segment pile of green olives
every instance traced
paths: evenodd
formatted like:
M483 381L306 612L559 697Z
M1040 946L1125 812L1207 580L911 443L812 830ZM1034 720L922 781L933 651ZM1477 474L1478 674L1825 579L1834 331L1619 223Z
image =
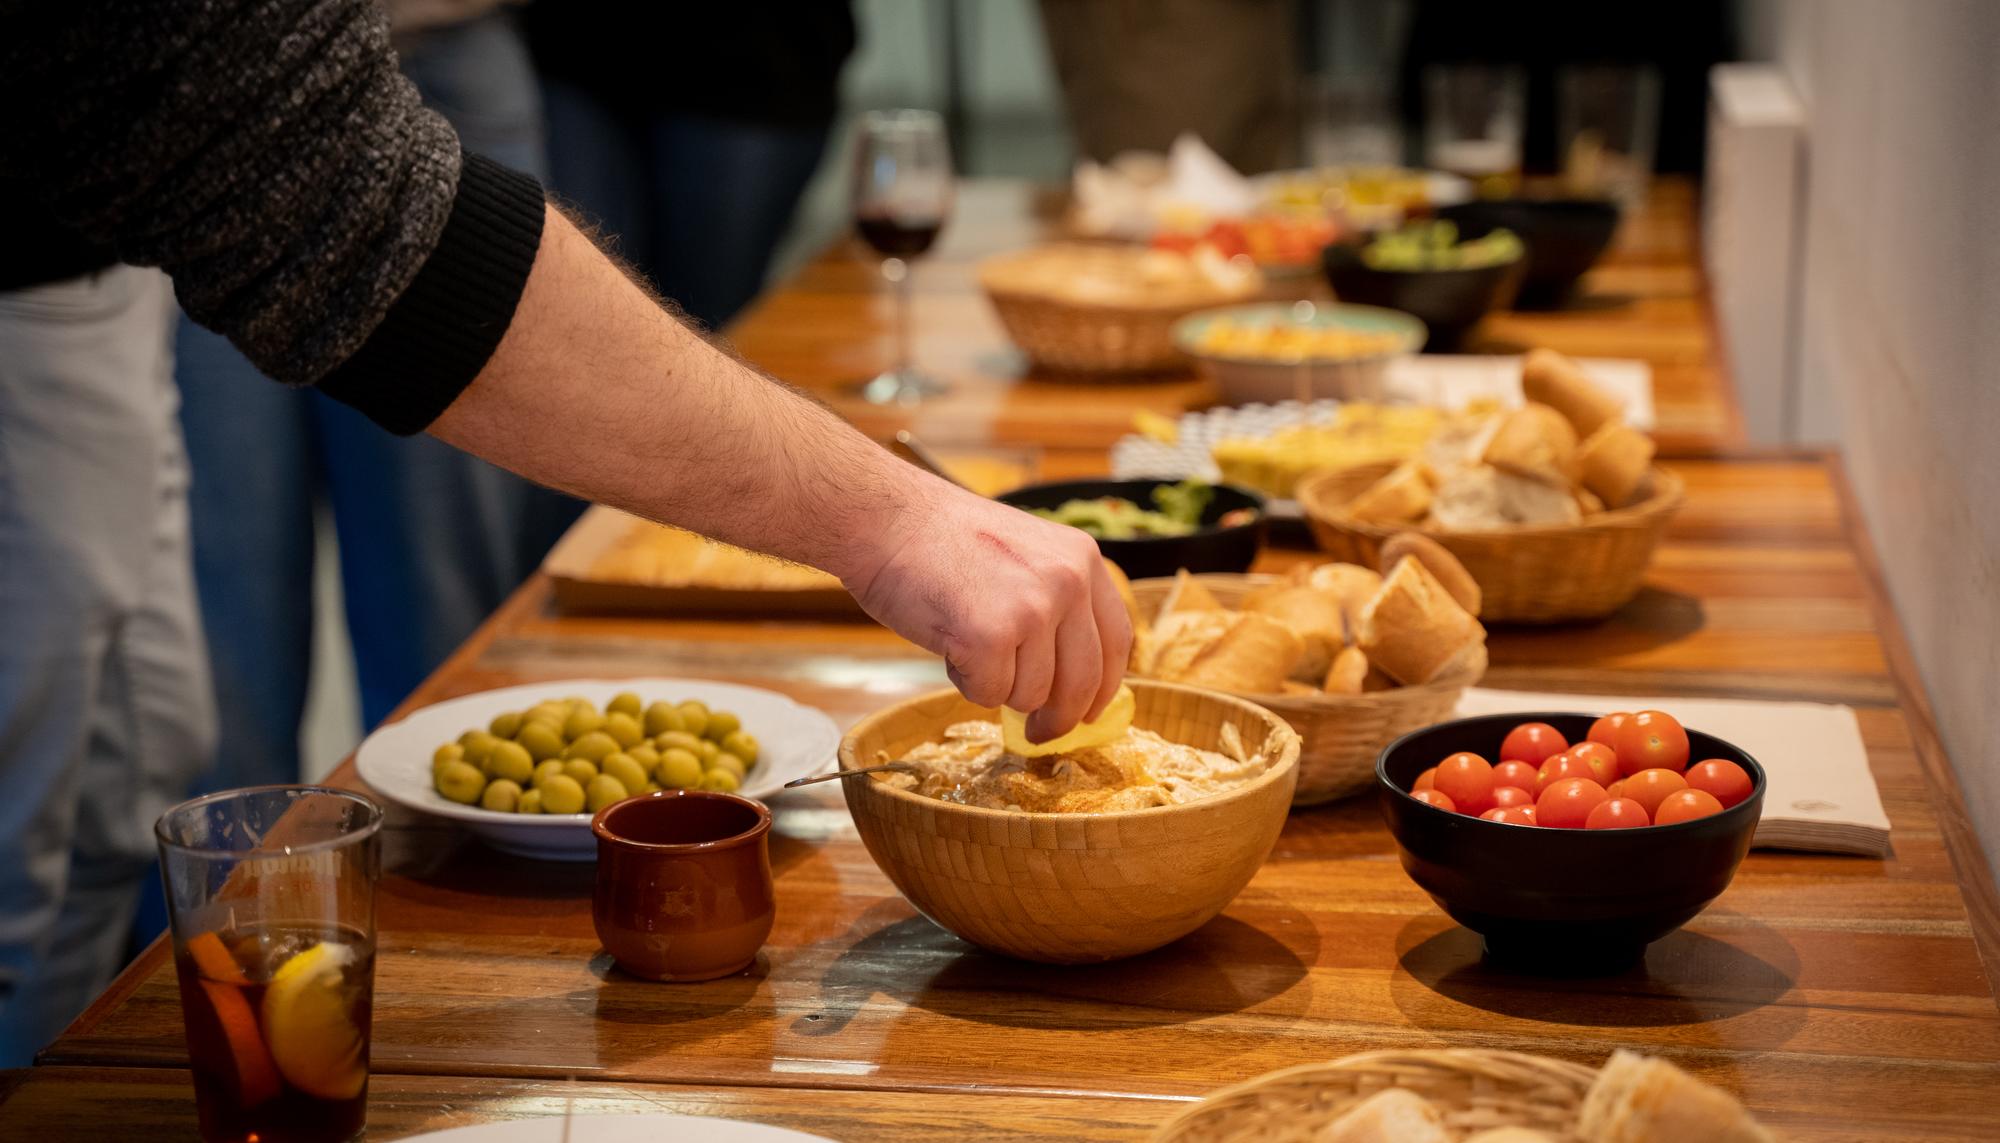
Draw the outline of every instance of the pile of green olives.
M627 797L664 788L736 791L758 762L759 746L734 713L712 710L699 701L645 703L637 693L622 692L601 709L582 697L544 700L527 709L498 714L485 729L472 729L435 750L432 762L433 786L448 800L500 812L561 814L592 813Z

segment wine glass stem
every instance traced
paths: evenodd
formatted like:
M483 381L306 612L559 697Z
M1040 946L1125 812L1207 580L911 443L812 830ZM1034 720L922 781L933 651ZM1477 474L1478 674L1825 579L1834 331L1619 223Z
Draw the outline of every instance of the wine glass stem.
M896 319L897 343L895 363L895 370L900 375L909 372L912 363L910 326L911 288L911 265L902 259L890 259L885 265L896 287Z

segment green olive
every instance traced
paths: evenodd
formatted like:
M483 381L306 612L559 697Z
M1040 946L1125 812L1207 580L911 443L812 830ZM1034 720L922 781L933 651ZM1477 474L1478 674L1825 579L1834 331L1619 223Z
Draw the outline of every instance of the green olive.
M715 758L719 756L721 752L720 746L714 742L704 739L699 744L697 752L702 758L705 765L712 764Z
M684 703L679 709L688 733L699 737L705 734L709 718L707 710L698 703Z
M542 792L538 789L529 789L522 793L514 811L521 814L537 814L542 812Z
M480 805L487 810L502 812L516 812L522 796L522 788L517 782L501 779L489 783L480 798Z
M643 743L625 751L648 775L658 768L660 753L651 744Z
M615 778L629 791L643 790L647 780L647 772L635 759L625 753L614 753L606 757L601 764L601 772L605 775Z
M527 750L532 760L539 762L560 756L564 749L564 742L559 729L546 722L529 722L520 730L516 742Z
M585 805L585 792L583 786L567 775L555 775L540 787L542 810L549 814L572 814L581 812Z
M586 806L589 811L594 813L613 803L623 800L630 796L630 791L615 778L609 775L600 775L590 782L586 791Z
M564 762L563 773L581 785L586 785L600 774L600 770L595 763L585 759L575 758Z
M494 717L488 727L490 733L500 739L513 739L526 720L523 712L506 712Z
M684 712L693 711L706 715L711 712L705 701L689 699L676 705Z
M740 783L748 770L748 766L743 760L728 752L721 752L705 766L705 770L726 770L732 773Z
M486 784L486 778L478 769L466 762L460 761L447 764L439 769L435 777L436 788L441 795L451 801L468 805L478 802Z
M663 754L657 771L658 779L663 786L671 788L698 788L704 771L699 757L690 751L676 748L668 750Z
M698 736L682 731L662 733L658 741L658 747L663 753L670 749L682 749L697 754L702 740Z
M456 742L440 745L434 752L432 762L434 776L445 765L452 762L463 762L465 753L463 746Z
M557 700L545 700L536 704L527 711L524 720L527 722L553 720L559 723L567 719L571 709L568 704Z
M483 765L492 748L499 740L488 731L475 729L466 731L457 741L464 749L464 759L468 764L478 767Z
M564 724L563 732L565 738L573 742L601 729L605 722L605 717L593 709L578 708L572 710Z
M621 749L636 746L645 739L641 724L635 716L622 712L614 712L605 717L602 730L612 738Z
M700 789L726 792L736 792L740 787L740 782L737 776L723 769L718 768L709 770L704 774L700 785Z
M599 710L591 699L578 695L566 696L562 701L573 711L580 710L595 712Z
M685 723L674 706L662 701L653 703L645 709L643 719L643 729L648 736L657 736L669 731L685 731Z
M759 757L760 745L755 737L739 730L719 739L722 749L741 758L748 764L754 765Z
M606 705L605 710L607 716L613 713L624 713L636 719L641 716L643 703L640 696L632 692L621 692L613 697Z
M606 756L619 750L619 744L609 735L601 731L594 731L572 741L562 755L567 759L581 758L595 763Z
M740 730L742 725L740 718L733 713L721 711L710 712L704 733L706 737L721 742L729 735Z
M537 790L545 785L549 778L564 775L566 763L557 759L548 759L537 764L532 775L532 784Z
M503 740L496 744L490 754L485 769L490 778L510 781L518 785L529 782L533 774L535 763L528 750L519 743Z

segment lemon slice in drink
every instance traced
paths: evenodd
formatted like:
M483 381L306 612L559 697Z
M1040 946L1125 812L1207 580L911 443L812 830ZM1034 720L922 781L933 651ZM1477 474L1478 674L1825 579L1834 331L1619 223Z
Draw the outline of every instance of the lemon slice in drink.
M1129 687L1121 686L1113 699L1095 720L1080 724L1058 738L1039 744L1030 743L1025 732L1027 715L1009 708L1002 708L1001 717L1004 750L1023 757L1037 757L1077 751L1104 745L1122 737L1132 724L1135 710L1135 699Z
M271 1055L281 1075L293 1086L313 1096L333 1100L353 1098L361 1093L367 1076L363 1034L350 1017L351 1000L343 986L344 971L355 957L348 945L319 942L293 955L273 974L262 1002L262 1023Z

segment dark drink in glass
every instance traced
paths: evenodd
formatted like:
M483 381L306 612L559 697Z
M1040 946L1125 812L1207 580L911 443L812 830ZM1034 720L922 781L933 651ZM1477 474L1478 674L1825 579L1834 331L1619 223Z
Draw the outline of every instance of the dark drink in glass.
M945 385L914 367L910 346L911 260L927 252L936 240L950 210L954 189L951 163L943 121L936 113L922 110L871 111L861 118L856 146L852 206L857 234L882 257L881 272L895 290L895 364L861 386L861 394L871 403L911 405L945 391Z
M942 220L936 218L912 220L886 214L861 214L856 217L856 229L867 244L885 257L907 259L923 254L932 246L942 227Z

